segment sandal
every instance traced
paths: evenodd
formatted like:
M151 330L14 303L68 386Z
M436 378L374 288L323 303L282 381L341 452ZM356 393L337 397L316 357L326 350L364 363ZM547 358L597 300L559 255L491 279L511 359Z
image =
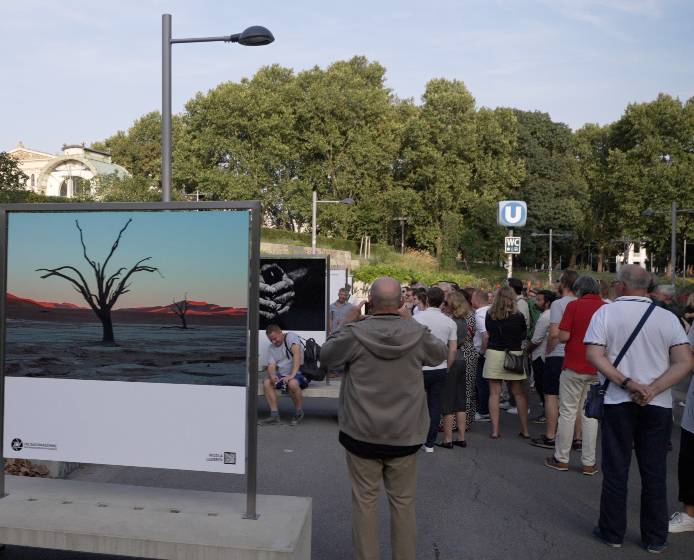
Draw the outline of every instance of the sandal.
M491 434L490 433L490 438L493 439L498 439L502 436L499 434L495 434L497 435Z
M520 432L518 433L518 437L519 437L526 440L530 439L530 435L522 434L524 433Z
M456 440L458 441L454 441L451 443L455 446L463 448L467 447L467 442L464 440Z

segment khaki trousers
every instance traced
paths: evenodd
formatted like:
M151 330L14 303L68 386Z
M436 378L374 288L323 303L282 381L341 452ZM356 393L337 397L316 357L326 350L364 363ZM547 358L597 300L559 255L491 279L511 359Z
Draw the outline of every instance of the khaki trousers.
M555 442L555 460L564 463L568 463L574 435L574 425L577 415L581 414L582 436L582 448L581 457L583 466L592 466L596 464L596 445L598 430L598 421L587 417L583 413L583 406L590 384L598 381L595 375L577 373L569 369L565 369L561 372L559 395L559 414L558 427Z
M416 453L405 457L386 459L364 459L346 451L346 461L352 485L352 535L356 560L380 560L379 533L379 515L378 498L382 479L390 506L391 540L392 556L393 560L416 560L416 530L415 501L417 473L416 468Z

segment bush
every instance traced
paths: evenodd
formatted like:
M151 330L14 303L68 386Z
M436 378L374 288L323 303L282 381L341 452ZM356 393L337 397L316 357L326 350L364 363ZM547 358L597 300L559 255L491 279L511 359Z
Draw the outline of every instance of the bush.
M490 284L488 280L483 278L479 278L467 273L445 271L437 269L413 269L402 265L390 263L381 263L379 264L371 264L362 266L354 272L354 279L369 284L381 276L390 276L407 285L411 285L415 282L421 282L425 284L430 285L438 281L448 281L455 282L462 287L470 286L479 287L488 287Z

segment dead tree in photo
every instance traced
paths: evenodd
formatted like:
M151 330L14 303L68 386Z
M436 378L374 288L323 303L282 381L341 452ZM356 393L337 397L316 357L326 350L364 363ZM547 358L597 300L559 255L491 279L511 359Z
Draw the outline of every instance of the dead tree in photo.
M100 320L103 327L103 334L102 343L114 343L114 335L111 314L111 310L120 296L130 291L131 284L130 280L133 274L140 272L159 272L158 268L142 264L151 259L151 257L147 257L140 260L128 270L123 266L107 277L106 268L110 260L115 252L124 233L132 221L130 218L121 229L106 258L102 264L93 260L88 256L83 231L76 219L75 224L79 232L84 258L89 264L93 271L96 283L96 291L92 290L84 276L76 267L67 265L54 268L45 268L37 269L37 272L46 272L40 277L44 279L53 276L62 278L71 283L76 291L81 294L89 306Z
M188 309L187 294L186 292L183 300L179 302L174 301L170 307L171 311L180 319L182 324L180 328L184 329L188 328L187 324L186 315Z

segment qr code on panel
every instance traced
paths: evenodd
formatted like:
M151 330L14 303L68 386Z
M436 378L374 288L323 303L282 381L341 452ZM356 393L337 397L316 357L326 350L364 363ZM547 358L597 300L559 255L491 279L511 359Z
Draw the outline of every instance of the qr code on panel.
M236 463L236 453L234 452L224 452L224 464L230 464L235 465Z

